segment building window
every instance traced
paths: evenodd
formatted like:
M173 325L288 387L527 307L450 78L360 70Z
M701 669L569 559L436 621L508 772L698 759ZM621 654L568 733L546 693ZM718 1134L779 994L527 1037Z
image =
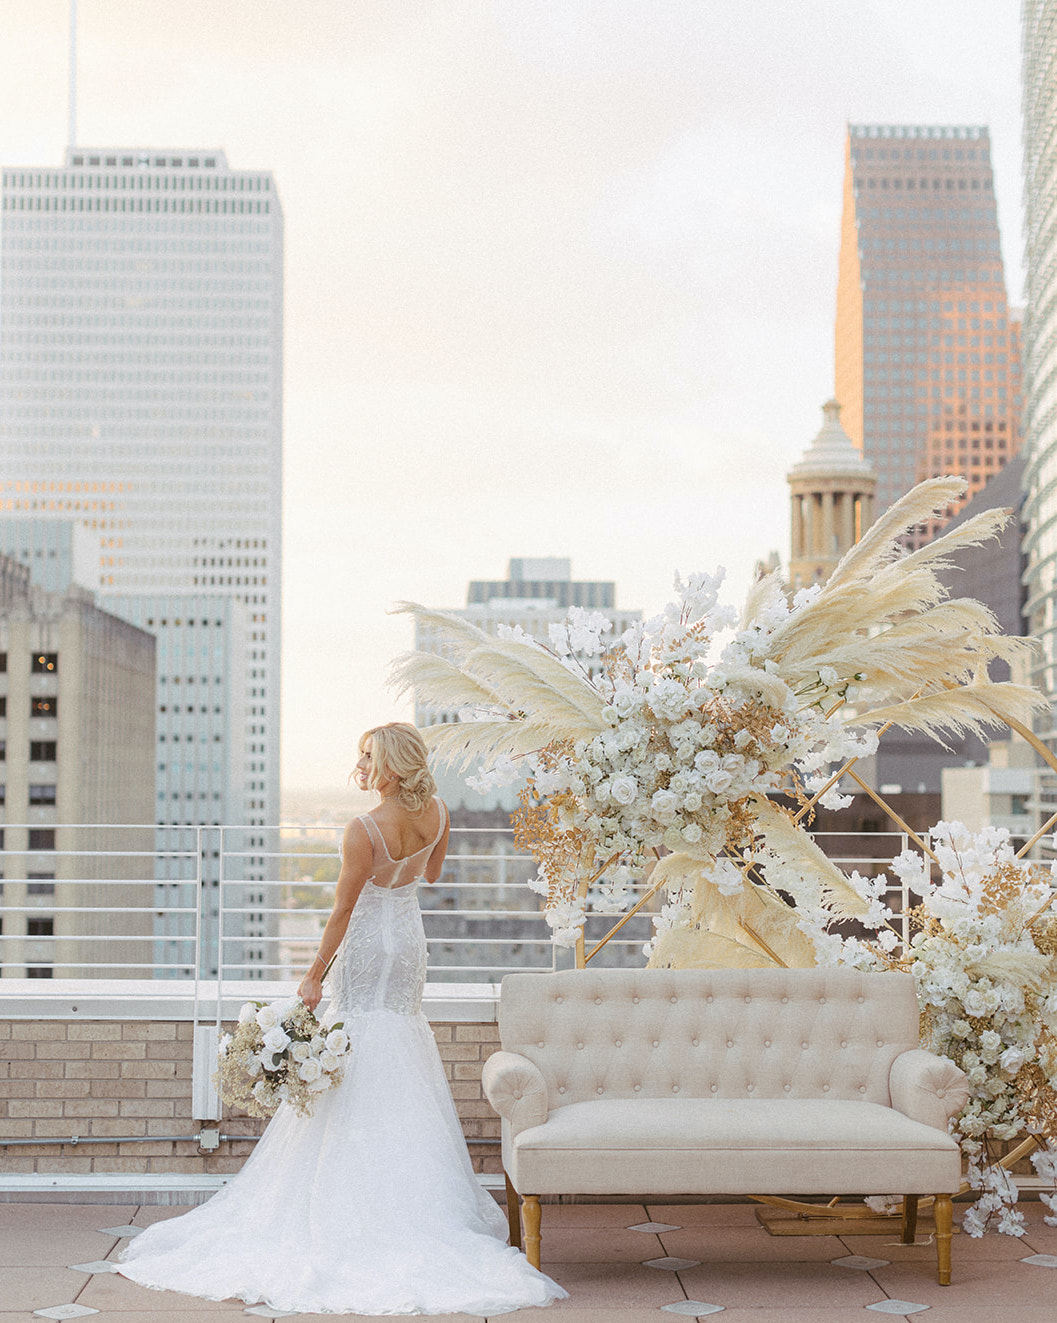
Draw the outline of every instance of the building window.
M33 673L52 673L57 672L58 664L58 653L40 653L34 654L31 668Z
M53 978L53 969L49 966L42 967L38 966L36 967L28 967L26 972L28 978L50 979Z
M54 872L27 872L27 896L54 896L55 892L54 879Z
M57 788L55 784L29 784L29 805L49 805L53 806L56 804Z
M55 850L55 830L51 828L30 828L28 846L29 850Z
M54 919L50 917L30 917L27 921L27 937L52 937L54 933Z
M31 741L30 748L30 762L56 762L56 752L57 746L55 741Z
M6 761L6 740L0 739L0 761Z
M57 696L37 696L31 697L30 716L48 718L57 716Z
M4 696L0 696L0 717L6 717L6 695Z
M7 656L6 652L0 652L0 673L3 673L7 671Z

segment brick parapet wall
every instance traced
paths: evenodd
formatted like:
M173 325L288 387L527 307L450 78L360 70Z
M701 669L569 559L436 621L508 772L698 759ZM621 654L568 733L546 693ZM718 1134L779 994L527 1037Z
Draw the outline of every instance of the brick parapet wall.
M185 1021L81 1021L0 1019L0 1173L170 1173L220 1175L236 1172L253 1149L253 1142L226 1142L213 1152L203 1152L196 1141L162 1137L198 1135L204 1124L191 1119L193 1025ZM434 1023L432 1027L466 1138L476 1141L469 1148L477 1172L499 1172L499 1120L485 1099L480 1085L483 1062L500 1045L496 1023ZM222 1134L256 1136L267 1123L226 1113L219 1125ZM75 1135L83 1139L115 1139L113 1143L2 1146L5 1139L64 1139ZM138 1142L116 1142L125 1136Z

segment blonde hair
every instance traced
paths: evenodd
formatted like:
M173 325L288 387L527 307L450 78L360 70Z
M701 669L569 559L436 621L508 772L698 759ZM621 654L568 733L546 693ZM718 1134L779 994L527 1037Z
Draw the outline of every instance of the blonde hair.
M438 790L427 763L428 751L419 731L409 723L393 722L366 730L359 740L359 751L363 754L367 740L371 741L371 764L367 779L368 788L375 790L385 781L396 779L400 785L394 797L409 812L421 812Z

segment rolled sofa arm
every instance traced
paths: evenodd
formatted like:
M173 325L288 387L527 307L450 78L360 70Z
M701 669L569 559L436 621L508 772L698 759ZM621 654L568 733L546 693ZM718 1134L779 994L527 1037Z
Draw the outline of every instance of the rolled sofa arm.
M482 1074L482 1084L485 1095L492 1106L509 1123L513 1134L546 1121L548 1113L548 1098L547 1087L542 1073L534 1063L519 1054L500 1050L492 1054L485 1063Z
M912 1119L945 1131L951 1118L961 1111L969 1097L967 1078L963 1071L948 1059L922 1049L913 1049L899 1055L893 1062L890 1073L890 1093L893 1107Z

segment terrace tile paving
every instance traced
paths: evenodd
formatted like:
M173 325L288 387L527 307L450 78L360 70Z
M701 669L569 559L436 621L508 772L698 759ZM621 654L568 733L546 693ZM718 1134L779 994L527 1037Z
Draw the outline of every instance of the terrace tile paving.
M1035 1202L1024 1205L1029 1231L1020 1241L990 1233L978 1241L959 1234L954 1241L952 1286L944 1288L935 1283L935 1249L928 1236L907 1247L889 1235L770 1236L756 1221L755 1205L599 1203L543 1206L543 1265L571 1294L550 1308L556 1323L651 1323L699 1317L730 1323L844 1323L905 1315L875 1312L867 1307L897 1300L928 1307L908 1316L938 1323L1050 1323L1057 1319L1057 1269L1023 1262L1033 1254L1057 1255L1057 1229L1043 1225L1044 1208ZM187 1211L183 1208L104 1204L29 1203L0 1205L0 1323L40 1323L37 1311L70 1304L98 1312L82 1316L103 1323L231 1323L238 1318L289 1318L298 1323L352 1322L374 1316L248 1313L242 1301L211 1302L179 1294L146 1290L115 1273L78 1271L70 1265L116 1260L129 1239L115 1233L124 1224L143 1226ZM662 1306L691 1302L720 1307L721 1312L699 1315L666 1311ZM650 1259L695 1260L694 1266L674 1270L645 1266ZM886 1262L866 1270L832 1262L853 1256ZM481 1315L437 1315L438 1323L480 1323ZM541 1311L527 1308L495 1319L540 1320ZM676 1229L657 1232L631 1229L647 1223L666 1224Z

